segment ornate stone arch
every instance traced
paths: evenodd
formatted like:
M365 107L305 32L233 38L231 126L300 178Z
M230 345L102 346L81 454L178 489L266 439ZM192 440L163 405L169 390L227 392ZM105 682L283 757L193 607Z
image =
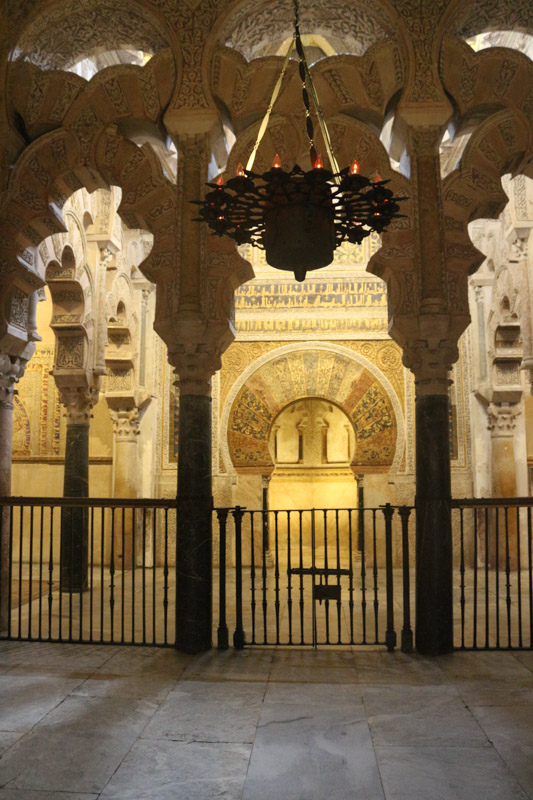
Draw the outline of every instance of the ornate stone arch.
M501 177L509 172L533 173L533 127L520 111L508 109L492 115L482 123L471 137L458 167L443 181L443 206L445 215L447 260L450 274L456 277L456 293L466 305L466 276L475 271L484 259L484 255L475 248L468 235L468 223L479 218L496 218L504 208L508 199L501 185ZM464 287L458 286L463 281Z
M405 448L405 426L403 410L395 390L380 370L366 358L340 345L320 343L297 343L281 347L263 356L247 368L235 383L226 401L221 418L221 448L223 460L229 472L241 471L268 472L274 468L268 448L268 440L271 424L281 409L293 401L306 396L315 396L330 400L344 410L353 424L356 438L356 450L352 468L362 472L396 472L400 470Z

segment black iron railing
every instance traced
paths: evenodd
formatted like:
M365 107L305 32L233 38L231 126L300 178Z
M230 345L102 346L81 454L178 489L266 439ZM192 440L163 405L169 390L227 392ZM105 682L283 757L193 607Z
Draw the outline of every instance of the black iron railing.
M58 499L42 498L1 498L0 503L0 530L3 547L0 580L0 638L24 640L172 646L175 641L175 503L163 500Z
M455 647L462 649L531 649L533 645L532 498L501 498L497 499L458 499L452 501L452 528L455 540L454 593Z
M414 515L411 508L387 505L377 508L353 509L248 510L240 507L217 509L219 549L219 604L218 647L228 647L232 626L234 646L382 645L393 651L396 645L395 608L402 610L401 647L406 652L412 651L413 639L410 614L411 568L409 557L409 538L414 536Z
M397 642L405 653L413 649L415 509L388 505L365 509L250 510L240 507L213 510L214 638L219 648L248 646L379 645L393 650ZM176 502L163 500L0 498L0 638L50 641L174 646L176 639ZM533 644L532 498L452 501L455 647L462 649L530 649Z

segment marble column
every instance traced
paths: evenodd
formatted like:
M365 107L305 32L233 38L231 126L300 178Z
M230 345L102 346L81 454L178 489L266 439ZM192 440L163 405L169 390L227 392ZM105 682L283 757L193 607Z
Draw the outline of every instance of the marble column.
M451 484L449 438L448 382L446 370L438 380L415 380L416 386L416 511L417 515L416 540L416 648L419 653L430 655L447 653L453 650L452 540L451 517Z
M0 352L0 497L7 497L11 495L12 426L13 406L13 399L16 384L23 375L26 363L23 359ZM9 508L3 506L1 510L0 523L0 631L6 631L9 602L9 536L10 513Z
M110 413L114 429L114 481L113 498L136 498L138 481L137 444L139 432L139 411L137 407L110 407ZM131 510L126 509L123 517L121 512L115 512L115 537L114 550L116 566L122 566L126 569L130 569L135 566L135 556L133 522Z
M176 648L191 654L211 649L212 623L212 458L211 451L212 421L210 376L192 380L181 376L179 383L180 395L179 410L177 517L176 567L177 571L176 606Z
M516 497L517 493L516 470L514 442L514 434L517 416L521 413L521 405L507 402L500 403L491 403L488 408L489 427L491 431L492 461L492 496L497 498ZM516 569L517 563L517 533L516 518L513 513L508 513L506 521L505 513L502 509L499 513L498 546L496 542L496 536L495 525L489 533L489 564L505 569L507 557L507 544L509 554L509 565L511 569ZM507 543L505 533L507 521L508 538Z
M66 409L67 421L64 473L64 498L84 498L89 496L89 428L91 412L98 398L98 389L83 387L74 387L60 386L60 399ZM80 507L63 508L61 523L61 576L62 590L68 592L81 592L88 588L88 509Z

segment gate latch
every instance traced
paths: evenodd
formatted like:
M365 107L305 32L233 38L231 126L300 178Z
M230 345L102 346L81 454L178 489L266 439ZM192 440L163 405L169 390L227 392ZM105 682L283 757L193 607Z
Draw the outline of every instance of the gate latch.
M316 584L314 587L314 600L318 600L321 604L323 600L335 600L340 602L341 598L341 588L340 584Z

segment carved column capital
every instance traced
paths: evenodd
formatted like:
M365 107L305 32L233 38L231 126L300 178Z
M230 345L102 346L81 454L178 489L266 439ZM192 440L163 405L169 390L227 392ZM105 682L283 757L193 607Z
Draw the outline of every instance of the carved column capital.
M493 438L512 438L514 434L514 430L516 426L516 420L522 410L520 404L512 404L505 402L500 403L491 403L488 407L488 427L491 432Z
M61 402L65 407L67 420L67 424L85 425L89 425L93 407L97 403L99 394L99 388L95 387L79 386L70 386L62 385L58 387Z
M113 423L114 434L120 441L134 441L140 432L139 410L137 406L132 408L109 408L111 419Z
M447 340L441 340L435 343L421 341L405 345L403 359L405 365L413 372L415 379L416 392L417 396L426 395L447 395L449 386L451 382L449 375L452 365L458 358L457 344Z
M439 148L442 135L442 127L439 125L419 125L415 126L411 126L408 133L410 154L411 158L423 155L426 156L438 155Z
M9 408L13 408L13 398L15 391L16 383L23 377L27 361L17 356L11 356L6 353L0 352L0 407Z
M211 396L211 377L221 368L221 359L219 354L212 351L200 351L199 349L195 352L181 352L169 354L169 362L174 368L177 378L176 383L179 387L180 395L188 394Z

